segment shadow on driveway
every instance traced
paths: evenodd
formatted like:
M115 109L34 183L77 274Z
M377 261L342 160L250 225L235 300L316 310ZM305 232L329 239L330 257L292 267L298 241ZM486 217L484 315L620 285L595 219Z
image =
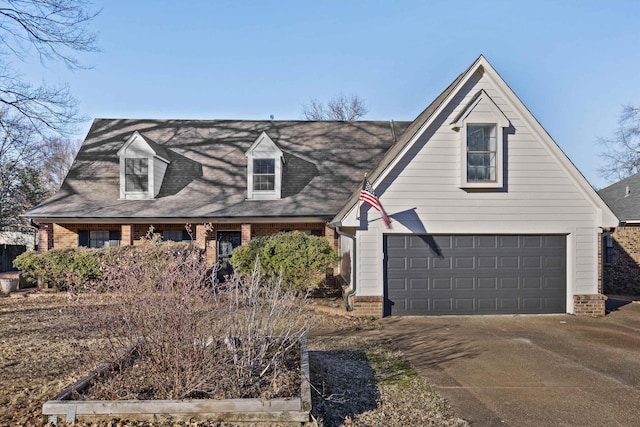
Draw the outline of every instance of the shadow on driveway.
M635 426L640 418L640 303L626 304L612 302L612 311L604 318L580 317L569 315L502 316L390 317L381 320L383 334L393 339L412 365L443 398L447 399L457 414L475 426L509 425L514 426L599 426L608 425Z

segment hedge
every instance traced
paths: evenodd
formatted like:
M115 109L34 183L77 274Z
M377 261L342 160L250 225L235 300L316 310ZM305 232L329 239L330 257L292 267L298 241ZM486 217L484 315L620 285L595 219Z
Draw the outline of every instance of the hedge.
M55 249L42 253L31 251L23 253L14 260L13 264L16 269L20 270L25 278L32 284L39 282L48 287L64 290L71 288L78 290L91 286L99 282L107 265L116 265L126 257L144 257L149 265L159 262L167 255L174 255L186 251L201 251L186 244L169 242L157 243L150 242L141 246L129 246L95 249L80 247L75 248Z
M317 287L325 278L327 269L336 264L339 259L338 254L331 247L325 237L311 236L299 231L293 231L276 234L271 236L252 239L249 244L234 248L230 262L239 274L250 274L258 257L261 270L261 274L270 280L281 277L285 288L298 292L303 292Z

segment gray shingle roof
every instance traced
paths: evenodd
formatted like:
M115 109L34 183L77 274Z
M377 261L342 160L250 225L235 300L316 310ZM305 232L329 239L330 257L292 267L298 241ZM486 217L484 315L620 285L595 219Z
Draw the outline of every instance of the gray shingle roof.
M635 222L640 221L640 173L635 174L609 186L597 192L605 202L622 222ZM627 187L629 191L627 194Z
M55 195L30 211L26 216L34 219L61 218L94 219L196 218L299 217L309 216L330 218L338 212L352 193L359 187L364 172L374 168L393 144L392 124L387 121L265 121L96 119L93 124L60 191ZM119 200L119 166L117 152L134 131L138 131L171 161L158 196L153 200ZM246 151L263 131L281 148L285 157L283 176L282 199L265 201L246 200ZM394 121L395 134L401 136L410 123Z

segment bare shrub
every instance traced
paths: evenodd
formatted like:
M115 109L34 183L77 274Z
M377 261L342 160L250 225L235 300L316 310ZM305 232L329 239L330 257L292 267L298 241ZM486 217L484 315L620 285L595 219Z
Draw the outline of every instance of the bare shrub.
M117 356L125 349L135 348L135 357L132 362L113 365L118 372L94 386L88 393L91 398L112 399L160 399L270 397L284 393L299 393L290 389L294 383L286 378L295 378L295 384L299 384L299 351L292 351L307 330L302 311L304 300L294 298L278 285L261 285L256 274L246 279L233 278L217 289L208 286L206 265L202 252L183 244L150 242L121 252L104 267L102 283L91 290L98 296L107 292L109 303L100 305L82 304L83 298L78 298L79 325L91 333L93 338L105 343L100 354L87 354L98 363ZM289 373L293 361L295 372Z
M285 373L293 368L287 356L292 354L296 355L295 363L298 364L300 355L299 348L300 338L305 336L309 328L309 323L304 309L307 300L296 297L295 291L283 287L282 279L261 286L259 261L256 261L252 274L243 278L235 277L227 285L223 297L226 301L226 318L229 323L226 329L225 344L232 357L234 370L233 383L229 385L237 390L234 394L250 396L256 394L261 389L266 389L277 395L281 390L294 386L285 377ZM298 385L299 377L293 379Z

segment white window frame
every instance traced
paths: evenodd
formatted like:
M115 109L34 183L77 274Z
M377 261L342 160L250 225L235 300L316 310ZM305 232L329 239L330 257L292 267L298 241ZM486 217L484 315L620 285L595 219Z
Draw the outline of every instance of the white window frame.
M468 188L477 187L481 188L494 187L498 188L502 187L503 151L502 147L503 143L502 133L502 128L499 128L497 123L464 123L464 130L464 155L462 167L463 180L464 186ZM469 180L469 154L470 154L468 137L469 137L469 126L480 126L485 127L492 126L495 133L495 150L490 150L485 152L475 151L472 153L479 154L494 154L493 168L494 170L494 179L489 179L479 180L475 179Z
M280 149L266 133L264 131L254 142L245 154L247 161L247 200L275 200L281 198L282 178L283 173L284 155ZM274 160L274 190L260 190L254 189L254 160Z
M253 181L253 189L254 193L276 192L275 191L276 180L275 165L276 162L274 158L252 158L253 168L253 173L251 177ZM266 189L260 189L256 188L256 177L260 176L270 177L269 176L273 177L273 183L272 188ZM256 171L256 163L261 161L269 161L273 162L273 173L261 173L258 171Z
M138 193L143 193L145 194L149 192L151 180L150 179L150 171L152 162L149 158L145 157L124 157L125 169L124 175L125 179L125 193L129 194ZM146 175L147 180L146 181L146 187L147 188L143 189L127 190L127 177L131 175L138 176L135 174L127 174L126 170L127 170L127 161L145 161L147 170Z
M480 189L495 190L504 188L506 170L504 170L504 138L505 128L510 126L510 121L484 90L480 90L458 114L451 124L451 128L459 133L460 153L459 161L460 165L460 189ZM495 126L496 139L495 162L495 179L478 181L468 179L468 128L471 125Z

